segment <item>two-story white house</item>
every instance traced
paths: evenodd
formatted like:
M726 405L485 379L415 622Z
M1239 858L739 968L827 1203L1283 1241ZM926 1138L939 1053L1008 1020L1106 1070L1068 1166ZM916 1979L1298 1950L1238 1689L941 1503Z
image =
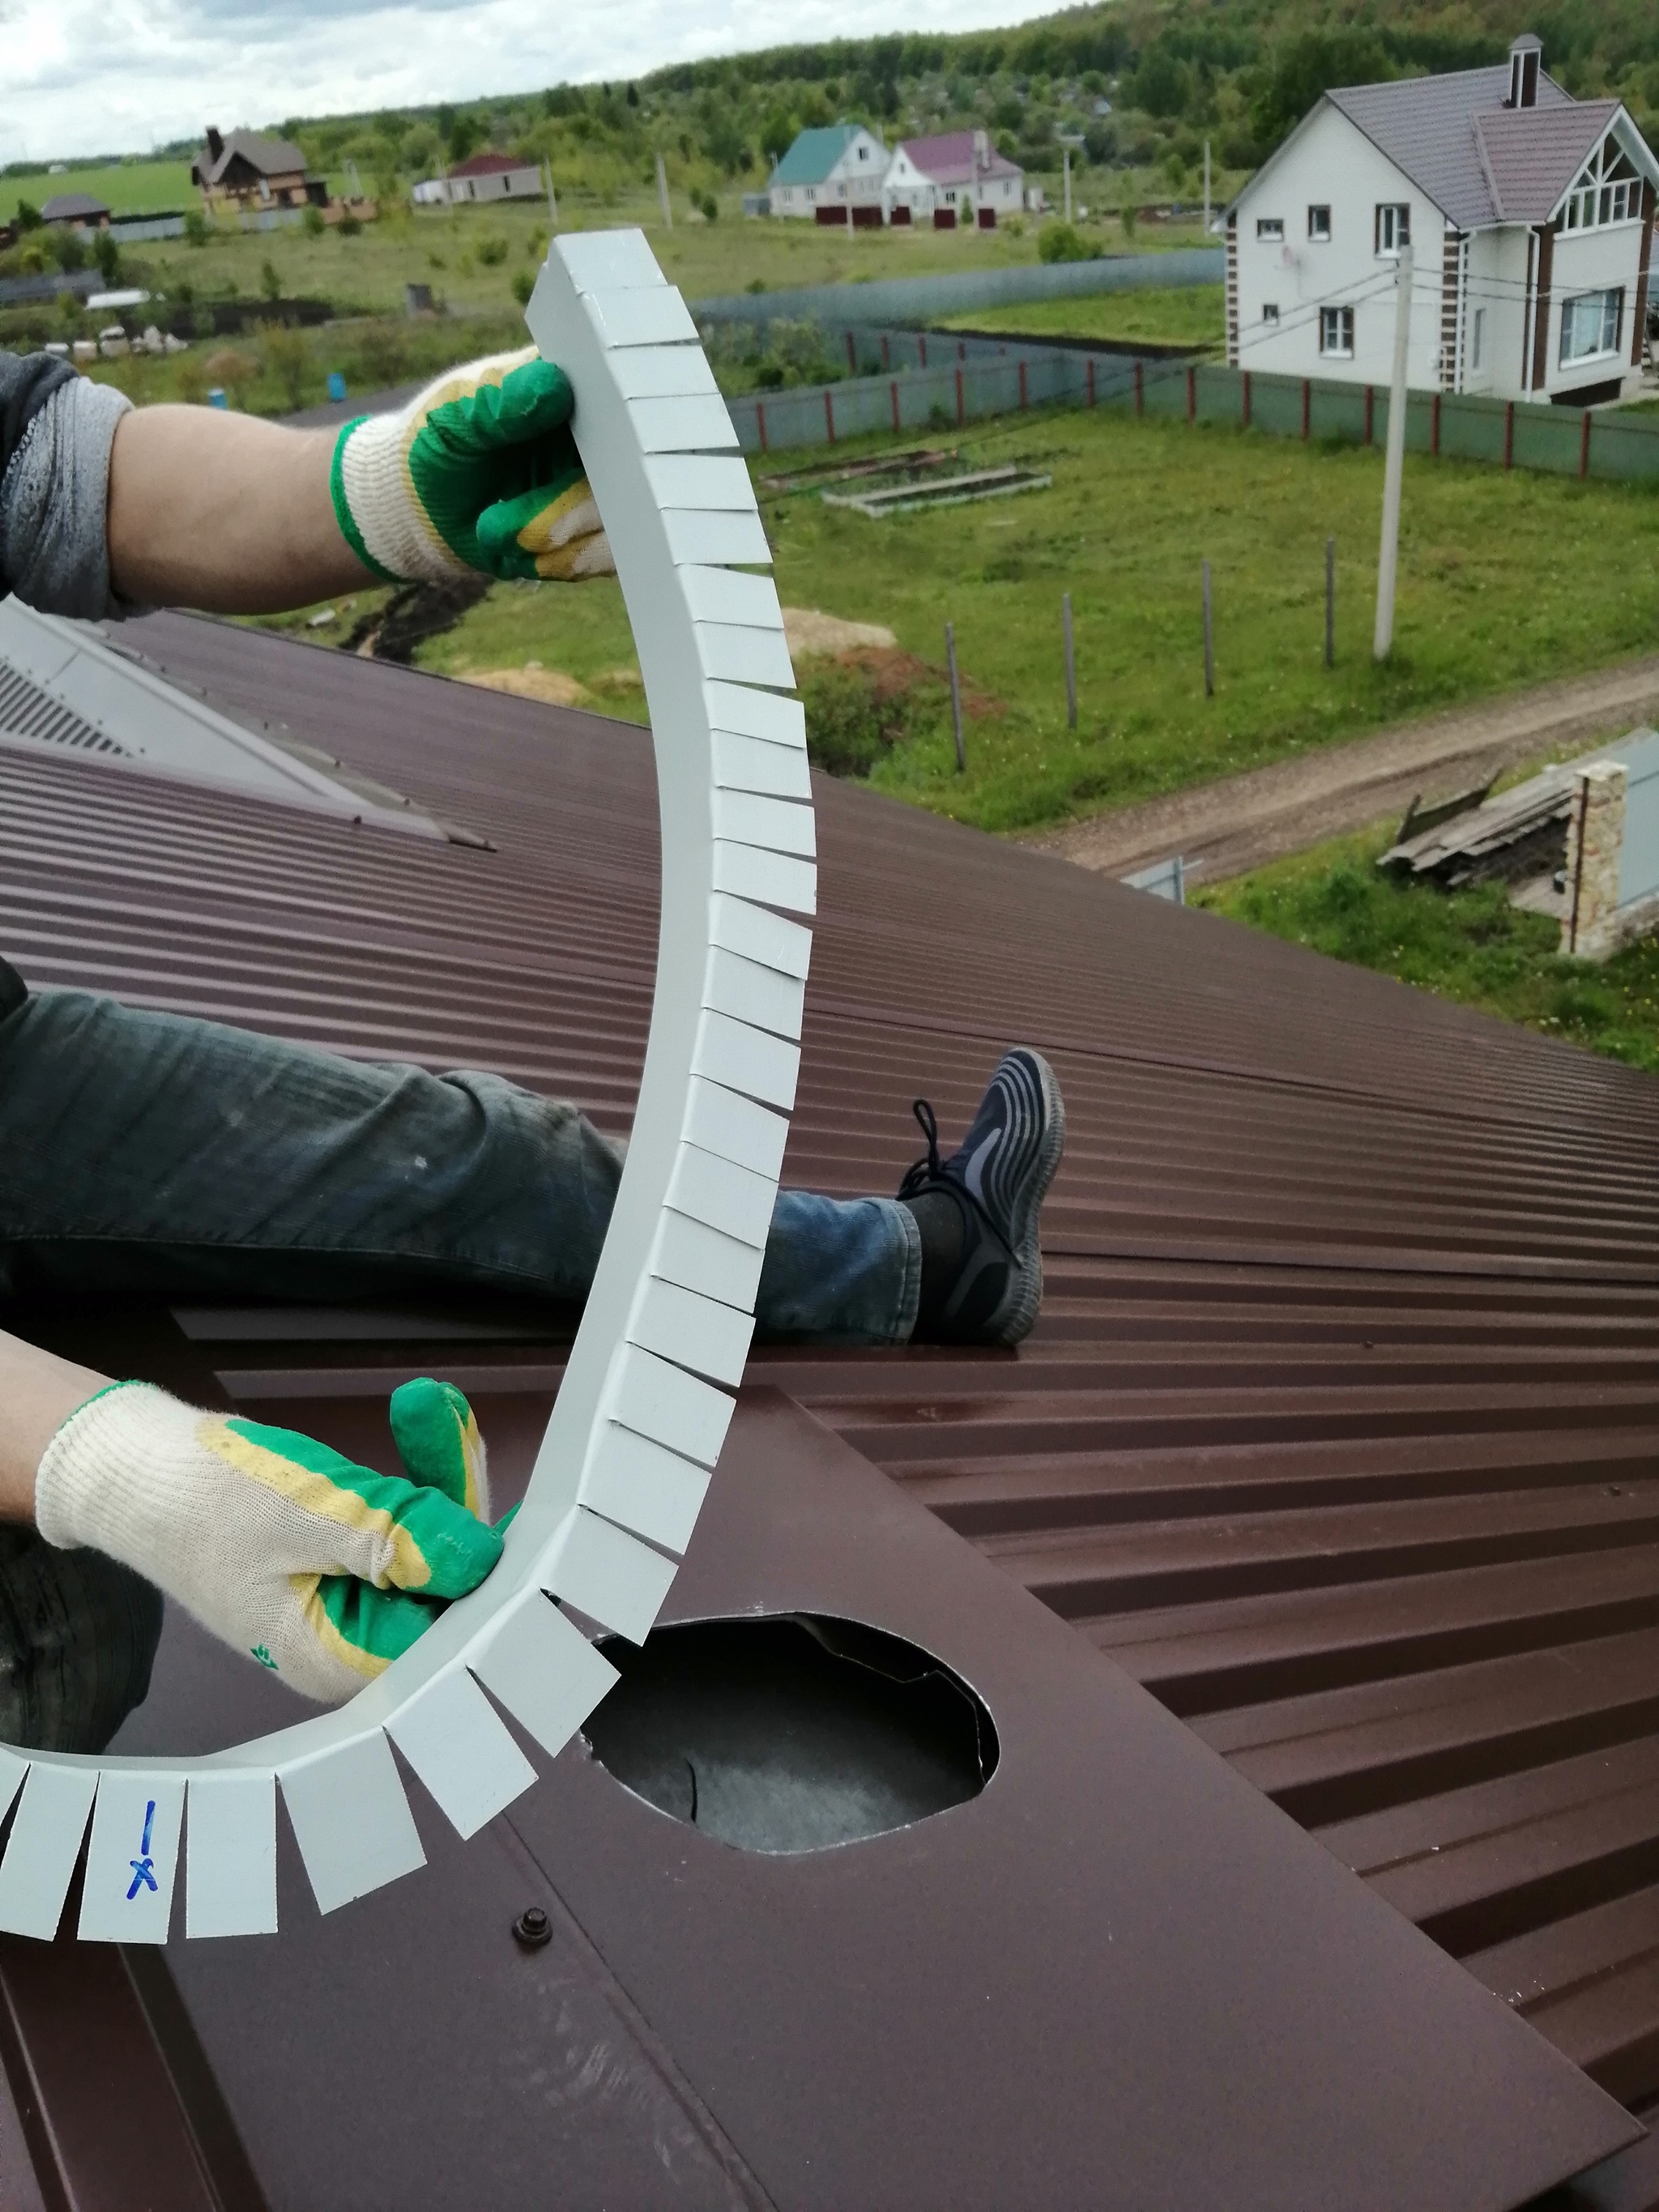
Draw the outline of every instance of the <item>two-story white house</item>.
M890 163L886 147L862 125L843 124L801 131L775 167L769 182L769 212L774 216L845 224L850 210L854 223L881 222L883 182Z
M1412 386L1589 405L1628 394L1640 379L1658 162L1619 100L1575 100L1544 72L1540 41L1528 33L1515 40L1506 65L1328 91L1218 219L1226 243L1226 350L1230 363L1263 371L1386 385L1391 374L1399 250L1409 241L1414 263L1408 381Z

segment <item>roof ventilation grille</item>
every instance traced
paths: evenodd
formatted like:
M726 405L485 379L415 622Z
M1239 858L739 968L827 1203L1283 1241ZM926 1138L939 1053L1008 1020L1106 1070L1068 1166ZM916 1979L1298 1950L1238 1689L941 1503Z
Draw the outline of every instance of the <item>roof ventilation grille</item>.
M54 699L20 672L0 660L0 732L39 742L109 755L122 756L125 749L71 709Z

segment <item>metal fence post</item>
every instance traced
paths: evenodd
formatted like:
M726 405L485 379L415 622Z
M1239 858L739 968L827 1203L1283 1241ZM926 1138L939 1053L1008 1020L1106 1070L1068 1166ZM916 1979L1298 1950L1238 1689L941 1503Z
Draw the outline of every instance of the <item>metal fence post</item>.
M1363 443L1369 447L1374 443L1374 387L1368 383L1364 389L1364 420Z
M756 409L759 445L763 454L768 451L768 446L764 402L757 400Z
M831 390L826 386L823 392L823 399L828 442L832 443L836 442L836 436L833 408L833 397Z
M956 407L958 427L965 422L963 374L961 367L957 367L955 373Z
M1591 410L1584 409L1582 418L1578 474L1581 479L1588 477L1592 419Z
M1096 362L1091 356L1087 360L1085 367L1086 405L1092 409L1096 404Z
M965 772L965 763L959 680L953 624L948 622L945 626L945 640L954 741L957 774Z
M1305 378L1302 380L1300 435L1304 442L1309 440L1310 429L1310 414L1311 383L1310 379Z
M1068 727L1075 730L1078 721L1078 712L1072 596L1067 591L1062 597L1062 620Z
M1186 395L1187 419L1190 423L1196 419L1196 372L1194 368L1189 365L1186 371Z
M1143 416L1145 411L1144 367L1141 358L1136 357L1133 363L1134 410L1137 416Z
M1242 373L1241 385L1242 428L1250 428L1252 399L1251 373L1247 370Z
M1334 666L1334 649L1335 541L1334 534L1327 537L1325 553L1325 603L1324 664L1328 669Z
M1508 471L1513 465L1515 417L1515 402L1511 400L1505 403L1504 438L1503 466Z
M1215 687L1212 625L1212 574L1210 560L1205 557L1201 568L1205 685L1206 697L1213 697Z

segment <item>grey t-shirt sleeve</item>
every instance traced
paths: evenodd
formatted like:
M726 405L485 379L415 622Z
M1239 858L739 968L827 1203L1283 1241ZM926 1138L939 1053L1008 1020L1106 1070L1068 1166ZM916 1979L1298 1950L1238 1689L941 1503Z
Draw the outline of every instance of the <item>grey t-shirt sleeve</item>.
M131 403L111 386L94 384L52 356L0 356L0 586L42 611L95 620L125 611L111 591L106 532L110 456L116 425Z

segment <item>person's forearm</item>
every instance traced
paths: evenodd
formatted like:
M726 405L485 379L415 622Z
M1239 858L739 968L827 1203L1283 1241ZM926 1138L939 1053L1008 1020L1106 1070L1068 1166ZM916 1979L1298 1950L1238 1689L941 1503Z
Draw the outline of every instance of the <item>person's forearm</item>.
M112 580L121 599L143 605L181 605L222 613L276 613L375 581L347 544L336 518L329 484L336 432L294 430L240 415L197 407L156 405L127 413L116 428L110 468L107 532Z
M0 1404L6 1418L0 1424L0 1521L32 1522L34 1517L36 1474L47 1445L65 1419L108 1383L106 1376L60 1358L20 1339L0 1331Z

